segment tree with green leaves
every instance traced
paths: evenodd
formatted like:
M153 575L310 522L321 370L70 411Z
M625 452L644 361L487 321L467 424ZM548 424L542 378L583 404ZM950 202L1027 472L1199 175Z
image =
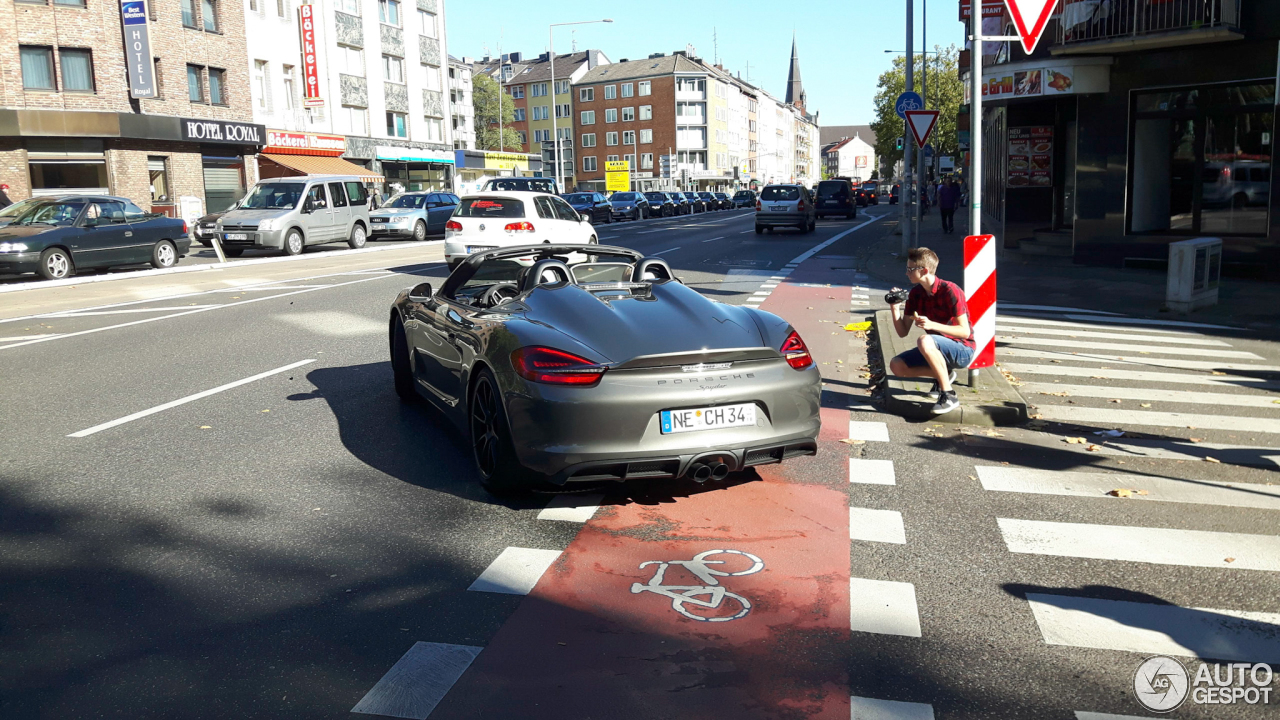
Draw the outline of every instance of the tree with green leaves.
M514 120L514 106L509 97L501 97L501 116L502 134L500 139L499 132L499 95L501 91L496 80L484 73L478 73L473 76L473 96L474 118L477 140L477 149L486 150L504 150L512 152L523 152L520 136L510 125Z
M957 118L964 94L964 88L958 74L959 47L952 45L945 48L935 46L938 55L915 56L915 90L919 92L922 74L927 62L926 109L939 109L940 115L929 141L934 146L936 156L956 155L958 151ZM897 148L897 139L904 136L905 142L914 142L902 119L897 116L895 106L898 96L905 91L905 55L894 58L894 67L880 75L875 99L876 119L871 126L877 137L876 150L883 167L890 168L903 158L903 151Z

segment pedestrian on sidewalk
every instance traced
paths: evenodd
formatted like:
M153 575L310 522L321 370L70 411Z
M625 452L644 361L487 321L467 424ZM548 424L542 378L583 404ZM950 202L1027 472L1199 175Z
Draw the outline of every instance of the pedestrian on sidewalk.
M908 250L907 275L913 285L904 302L890 302L890 310L898 337L906 338L913 325L923 330L915 348L900 354L889 361L890 374L900 377L933 377L935 386L929 395L937 394L937 400L931 411L935 415L945 414L959 407L958 397L952 386L956 378L955 369L967 367L975 351L965 295L956 284L937 277L936 272L939 260L936 254L928 248L921 247Z
M942 186L937 191L937 202L941 217L943 233L954 233L954 214L958 199L959 191L952 183L951 177L946 177Z
M6 184L0 184L0 210L13 204L7 193L10 187Z

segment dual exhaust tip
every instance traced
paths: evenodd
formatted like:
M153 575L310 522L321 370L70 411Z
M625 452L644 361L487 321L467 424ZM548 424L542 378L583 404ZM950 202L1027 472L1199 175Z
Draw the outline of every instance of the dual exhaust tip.
M704 462L696 462L690 466L688 474L695 482L704 483L708 480L721 481L725 479L730 472L730 468L726 463L720 462L702 463Z

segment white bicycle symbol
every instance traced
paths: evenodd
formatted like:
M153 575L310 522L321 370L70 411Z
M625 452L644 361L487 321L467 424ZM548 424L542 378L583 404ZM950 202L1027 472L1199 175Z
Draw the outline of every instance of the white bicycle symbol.
M735 550L717 550L702 552L687 561L647 561L638 566L659 565L653 576L646 584L632 583L631 594L650 592L671 598L673 609L691 619L709 622L724 622L738 619L748 614L752 607L749 600L720 586L717 577L750 575L763 570L765 566L761 559L749 553ZM671 565L682 566L702 581L705 585L662 585L667 568ZM741 555L753 562L752 567L735 573L715 570L708 566L724 564L725 560L710 560L706 558L719 554ZM718 609L726 598L735 601L742 607L735 615L720 617L703 617L687 609L686 604L711 610Z

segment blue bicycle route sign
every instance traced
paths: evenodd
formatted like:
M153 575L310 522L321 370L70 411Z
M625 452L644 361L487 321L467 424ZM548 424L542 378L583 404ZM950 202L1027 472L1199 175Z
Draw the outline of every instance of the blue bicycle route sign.
M896 114L901 118L905 120L906 117L905 112L908 110L924 109L924 103L922 98L918 93L912 92L905 92L899 95L895 105Z

